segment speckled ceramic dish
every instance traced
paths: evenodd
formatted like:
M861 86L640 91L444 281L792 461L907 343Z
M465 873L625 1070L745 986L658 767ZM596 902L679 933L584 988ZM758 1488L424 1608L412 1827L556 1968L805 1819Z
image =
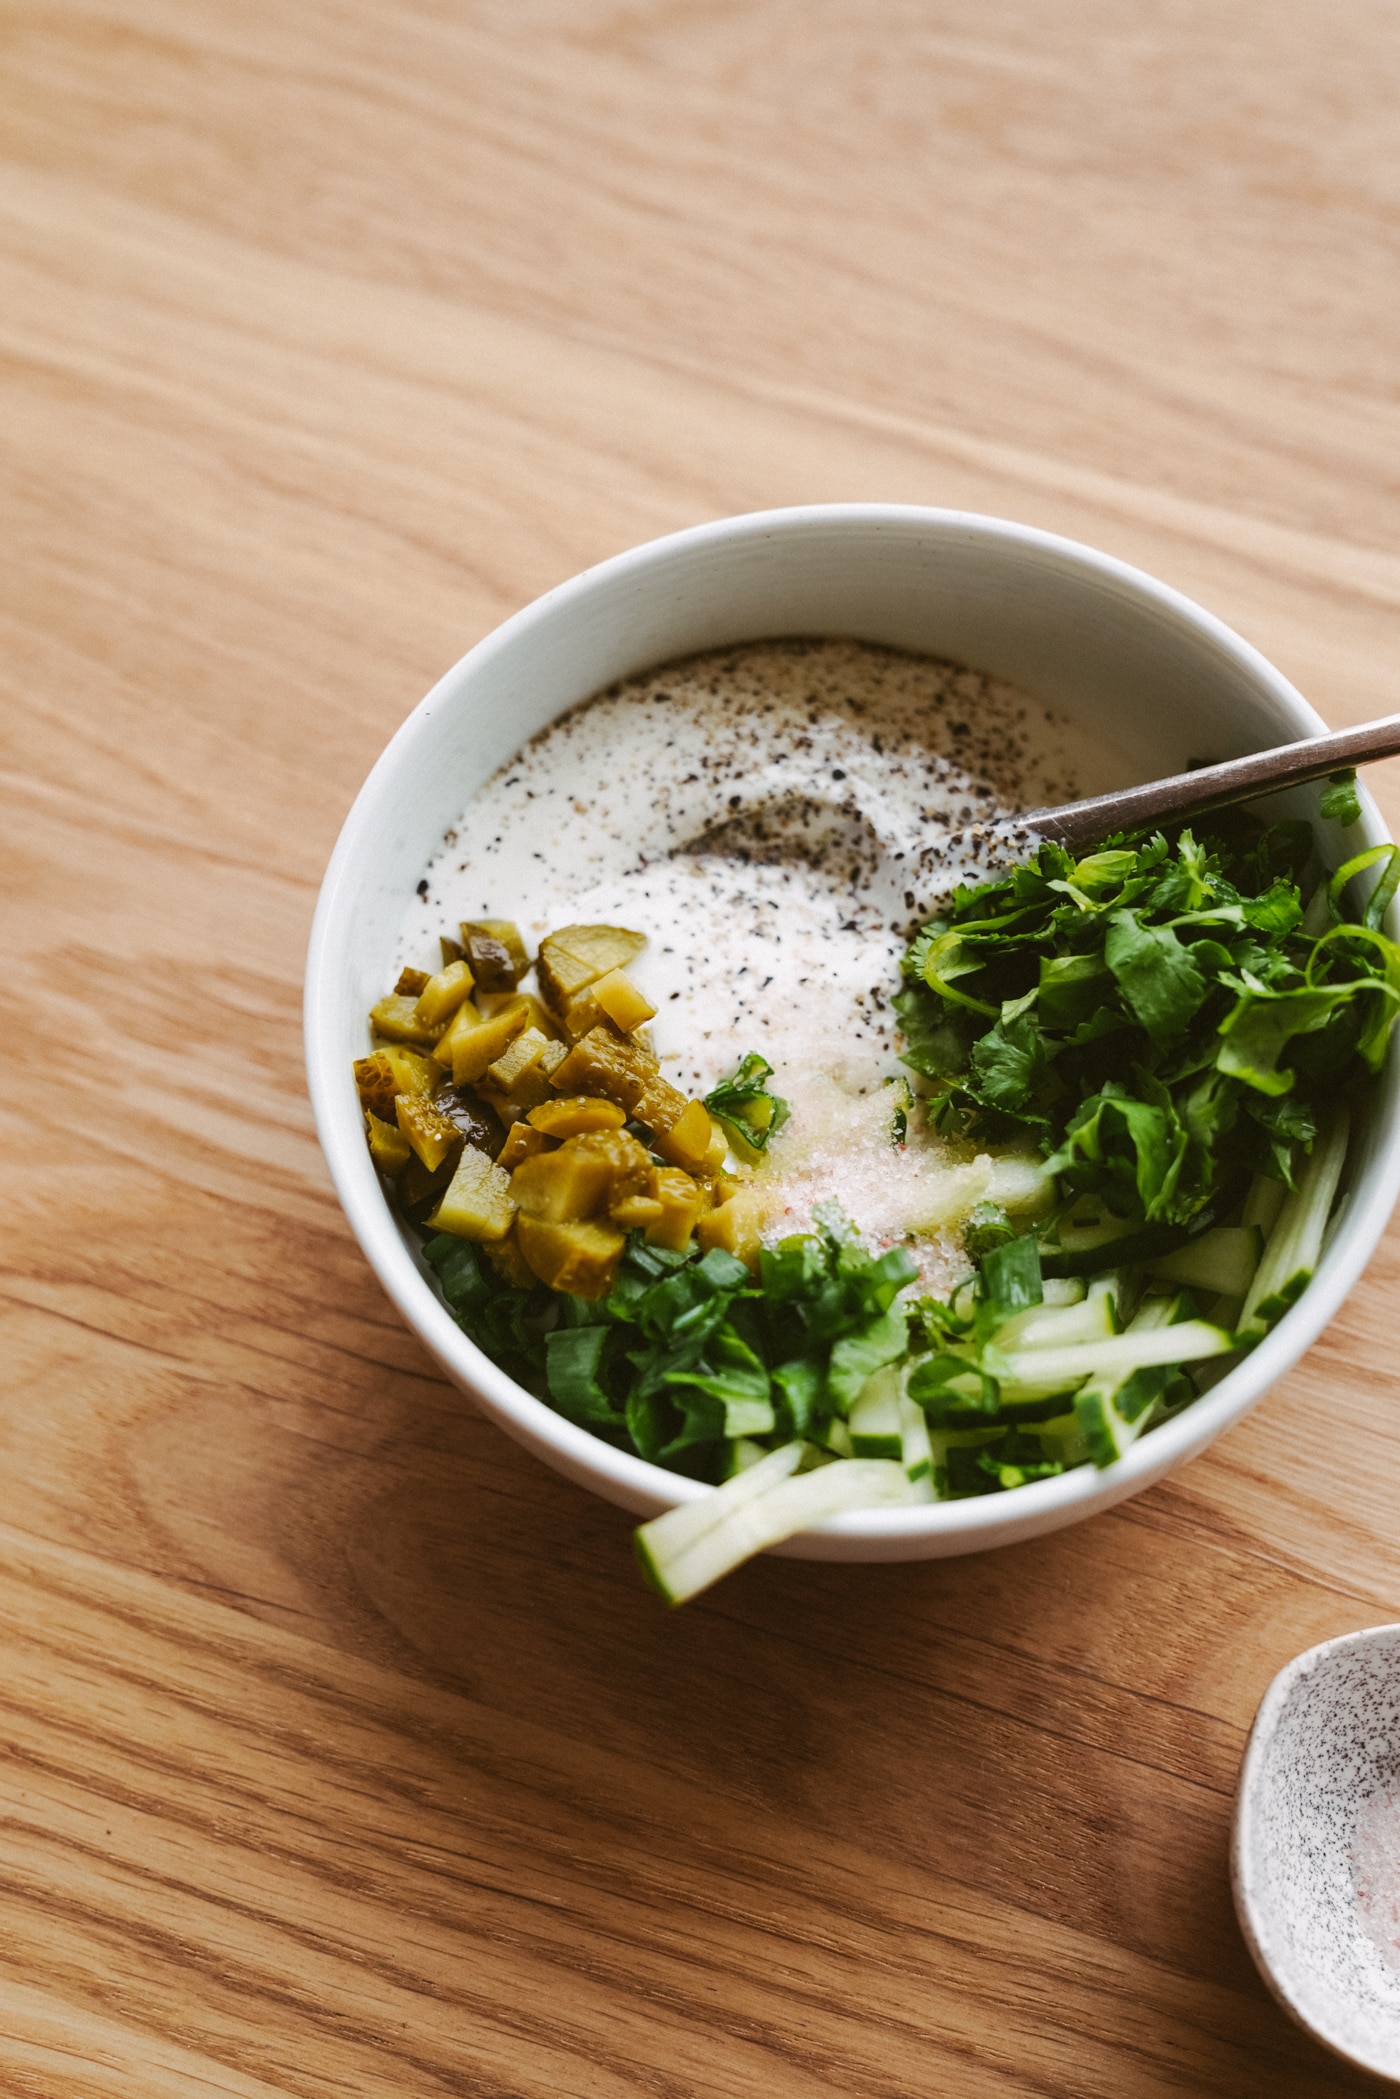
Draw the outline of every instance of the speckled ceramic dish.
M1366 1821L1400 1791L1400 1624L1339 1637L1301 1655L1275 1678L1258 1711L1244 1761L1235 1816L1232 1875L1236 1907L1244 1934L1261 1974L1286 2011L1338 2055L1400 2084L1400 1946L1383 1951L1368 1867ZM1399 1803L1386 1819L1391 1830L1400 1830Z

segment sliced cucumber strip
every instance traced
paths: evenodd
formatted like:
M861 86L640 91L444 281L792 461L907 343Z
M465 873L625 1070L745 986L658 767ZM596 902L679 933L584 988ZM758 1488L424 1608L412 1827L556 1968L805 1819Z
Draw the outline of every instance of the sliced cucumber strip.
M1046 1254L1056 1251L1075 1253L1098 1250L1138 1229L1127 1221L1102 1212L1097 1212L1086 1218L1062 1217L1053 1229L1053 1239L1046 1242L1044 1250Z
M907 1477L914 1482L926 1479L932 1482L933 1466L933 1451L926 1415L920 1406L902 1394L898 1402L901 1437L901 1455Z
M853 1456L850 1432L846 1421L837 1415L809 1430L810 1440L834 1457L845 1459Z
M1074 1417L1086 1455L1100 1468L1116 1461L1159 1416L1159 1401L1180 1389L1190 1396L1190 1381L1173 1365L1142 1366L1126 1375L1111 1371L1093 1376L1074 1394ZM1168 1329L1180 1329L1191 1316L1192 1301L1187 1293L1149 1295L1142 1303L1129 1326L1127 1338L1144 1335L1163 1336Z
M1070 1305L1032 1307L1003 1322L993 1336L994 1346L1005 1351L1038 1349L1092 1342L1116 1334L1117 1328L1114 1296L1101 1290Z
M901 1416L902 1380L900 1370L888 1365L868 1379L853 1404L847 1419L852 1455L859 1459L888 1459L902 1462L903 1445Z
M671 1511L640 1528L636 1534L637 1551L647 1577L669 1603L678 1604L702 1591L748 1558L845 1510L908 1501L915 1497L902 1465L880 1460L850 1460L784 1479L741 1500L728 1499L717 1520L699 1533L678 1538L665 1530L673 1516L691 1511ZM757 1466L712 1493L712 1508L763 1470Z
M756 1465L769 1455L764 1446L751 1438L738 1437L731 1440L728 1446L726 1464L726 1479L732 1478Z
M980 1430L945 1430L934 1428L929 1430L933 1469L932 1478L934 1498L947 1499L949 1486L947 1453L952 1447L977 1448L997 1441L1006 1433L1003 1425Z
M990 1176L985 1191L985 1199L995 1202L1012 1214L1038 1214L1048 1209L1054 1201L1055 1180L1047 1174L1043 1162L1025 1155L1011 1154L993 1158Z
M1142 1368L1121 1379L1100 1376L1091 1380L1075 1394L1074 1414L1087 1454L1100 1469L1119 1459L1159 1416L1159 1404L1181 1389L1188 1396L1192 1389L1184 1374L1173 1365Z
M638 1534L659 1540L661 1550L671 1556L686 1549L733 1510L787 1480L803 1461L805 1449L802 1440L795 1440L763 1456L762 1461L744 1469L699 1500L678 1505L642 1527Z
M1091 1454L1075 1412L1067 1412L1031 1426L1027 1432L1039 1437L1046 1460L1059 1462L1068 1469L1084 1463Z
M1346 1108L1339 1108L1326 1128L1317 1137L1296 1189L1285 1197L1239 1316L1241 1336L1258 1339L1296 1300L1313 1275L1346 1155L1350 1121Z
M1079 1303L1086 1294L1086 1285L1081 1279L1067 1277L1043 1280L1043 1304L1048 1307L1070 1306Z
M1176 1251L1157 1258L1149 1264L1149 1273L1154 1277L1227 1297L1243 1297L1251 1286L1263 1250L1264 1234L1257 1225L1212 1229Z
M1272 1230L1288 1192L1282 1182L1271 1177L1255 1175L1243 1207L1241 1222L1246 1226L1257 1226L1266 1237Z
M984 1351L984 1364L1000 1381L1003 1402L1011 1403L1049 1397L1076 1389L1088 1378L1100 1376L1124 1377L1137 1369L1204 1359L1230 1352L1239 1345L1234 1334L1198 1318L1170 1326L1138 1328L1136 1322L1127 1332L1076 1346L1007 1352Z

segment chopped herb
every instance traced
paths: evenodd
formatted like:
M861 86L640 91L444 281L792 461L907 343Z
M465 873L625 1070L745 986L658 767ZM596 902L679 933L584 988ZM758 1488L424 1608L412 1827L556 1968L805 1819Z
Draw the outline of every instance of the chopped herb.
M1360 820L1361 811L1354 768L1329 775L1329 785L1322 795L1320 801L1321 815L1349 828Z
M770 1091L766 1083L772 1074L772 1066L757 1052L744 1056L736 1072L705 1097L704 1107L723 1124L743 1153L761 1153L790 1117L788 1103Z
M1310 827L1292 822L1265 829L1229 812L1176 835L1117 840L1078 861L1057 845L978 888L960 887L945 915L922 929L907 951L898 1009L906 1034L905 1062L937 1085L930 1107L939 1128L990 1143L1033 1136L1068 1199L1096 1194L1124 1224L1195 1227L1261 1173L1292 1181L1327 1105L1357 1076L1378 1069L1400 1002L1400 949L1379 931L1380 918L1400 882L1400 848L1382 847L1356 857L1305 907L1300 881L1314 854ZM1374 868L1380 875L1359 923L1342 917L1346 885Z

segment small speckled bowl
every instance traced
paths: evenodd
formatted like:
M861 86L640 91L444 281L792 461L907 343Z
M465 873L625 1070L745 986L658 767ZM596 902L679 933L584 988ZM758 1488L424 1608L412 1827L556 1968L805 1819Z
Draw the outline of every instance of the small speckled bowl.
M1232 1847L1232 1884L1241 1928L1262 1976L1286 2012L1337 2054L1400 2085L1400 1965L1392 1966L1363 1927L1351 1864L1362 1806L1382 1787L1400 1781L1400 1625L1388 1625L1336 1638L1300 1655L1275 1678L1258 1710L1242 1768Z

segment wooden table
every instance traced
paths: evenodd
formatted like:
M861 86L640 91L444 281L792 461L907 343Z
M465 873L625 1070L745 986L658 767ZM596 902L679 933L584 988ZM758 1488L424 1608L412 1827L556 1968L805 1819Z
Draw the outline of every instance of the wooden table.
M1400 1614L1393 1238L1328 1336L1252 1418L1169 1484L1073 1532L996 1556L904 1569L758 1564L675 1617L637 1585L623 1517L543 1471L445 1385L377 1293L329 1190L300 1077L299 975L319 874L358 781L420 692L501 616L583 565L672 526L773 503L871 497L967 505L1059 528L1143 563L1235 622L1338 724L1393 707L1400 649L1393 136L1400 37L1393 8L871 0L573 0L44 0L0 14L0 341L3 345L4 1310L0 1562L0 2089L50 2099L209 2094L998 2099L1005 2095L1314 2095L1369 2090L1288 2026L1255 1978L1232 1918L1225 1867L1231 1795L1246 1728L1268 1677L1309 1642ZM1378 790L1400 816L1400 768Z

